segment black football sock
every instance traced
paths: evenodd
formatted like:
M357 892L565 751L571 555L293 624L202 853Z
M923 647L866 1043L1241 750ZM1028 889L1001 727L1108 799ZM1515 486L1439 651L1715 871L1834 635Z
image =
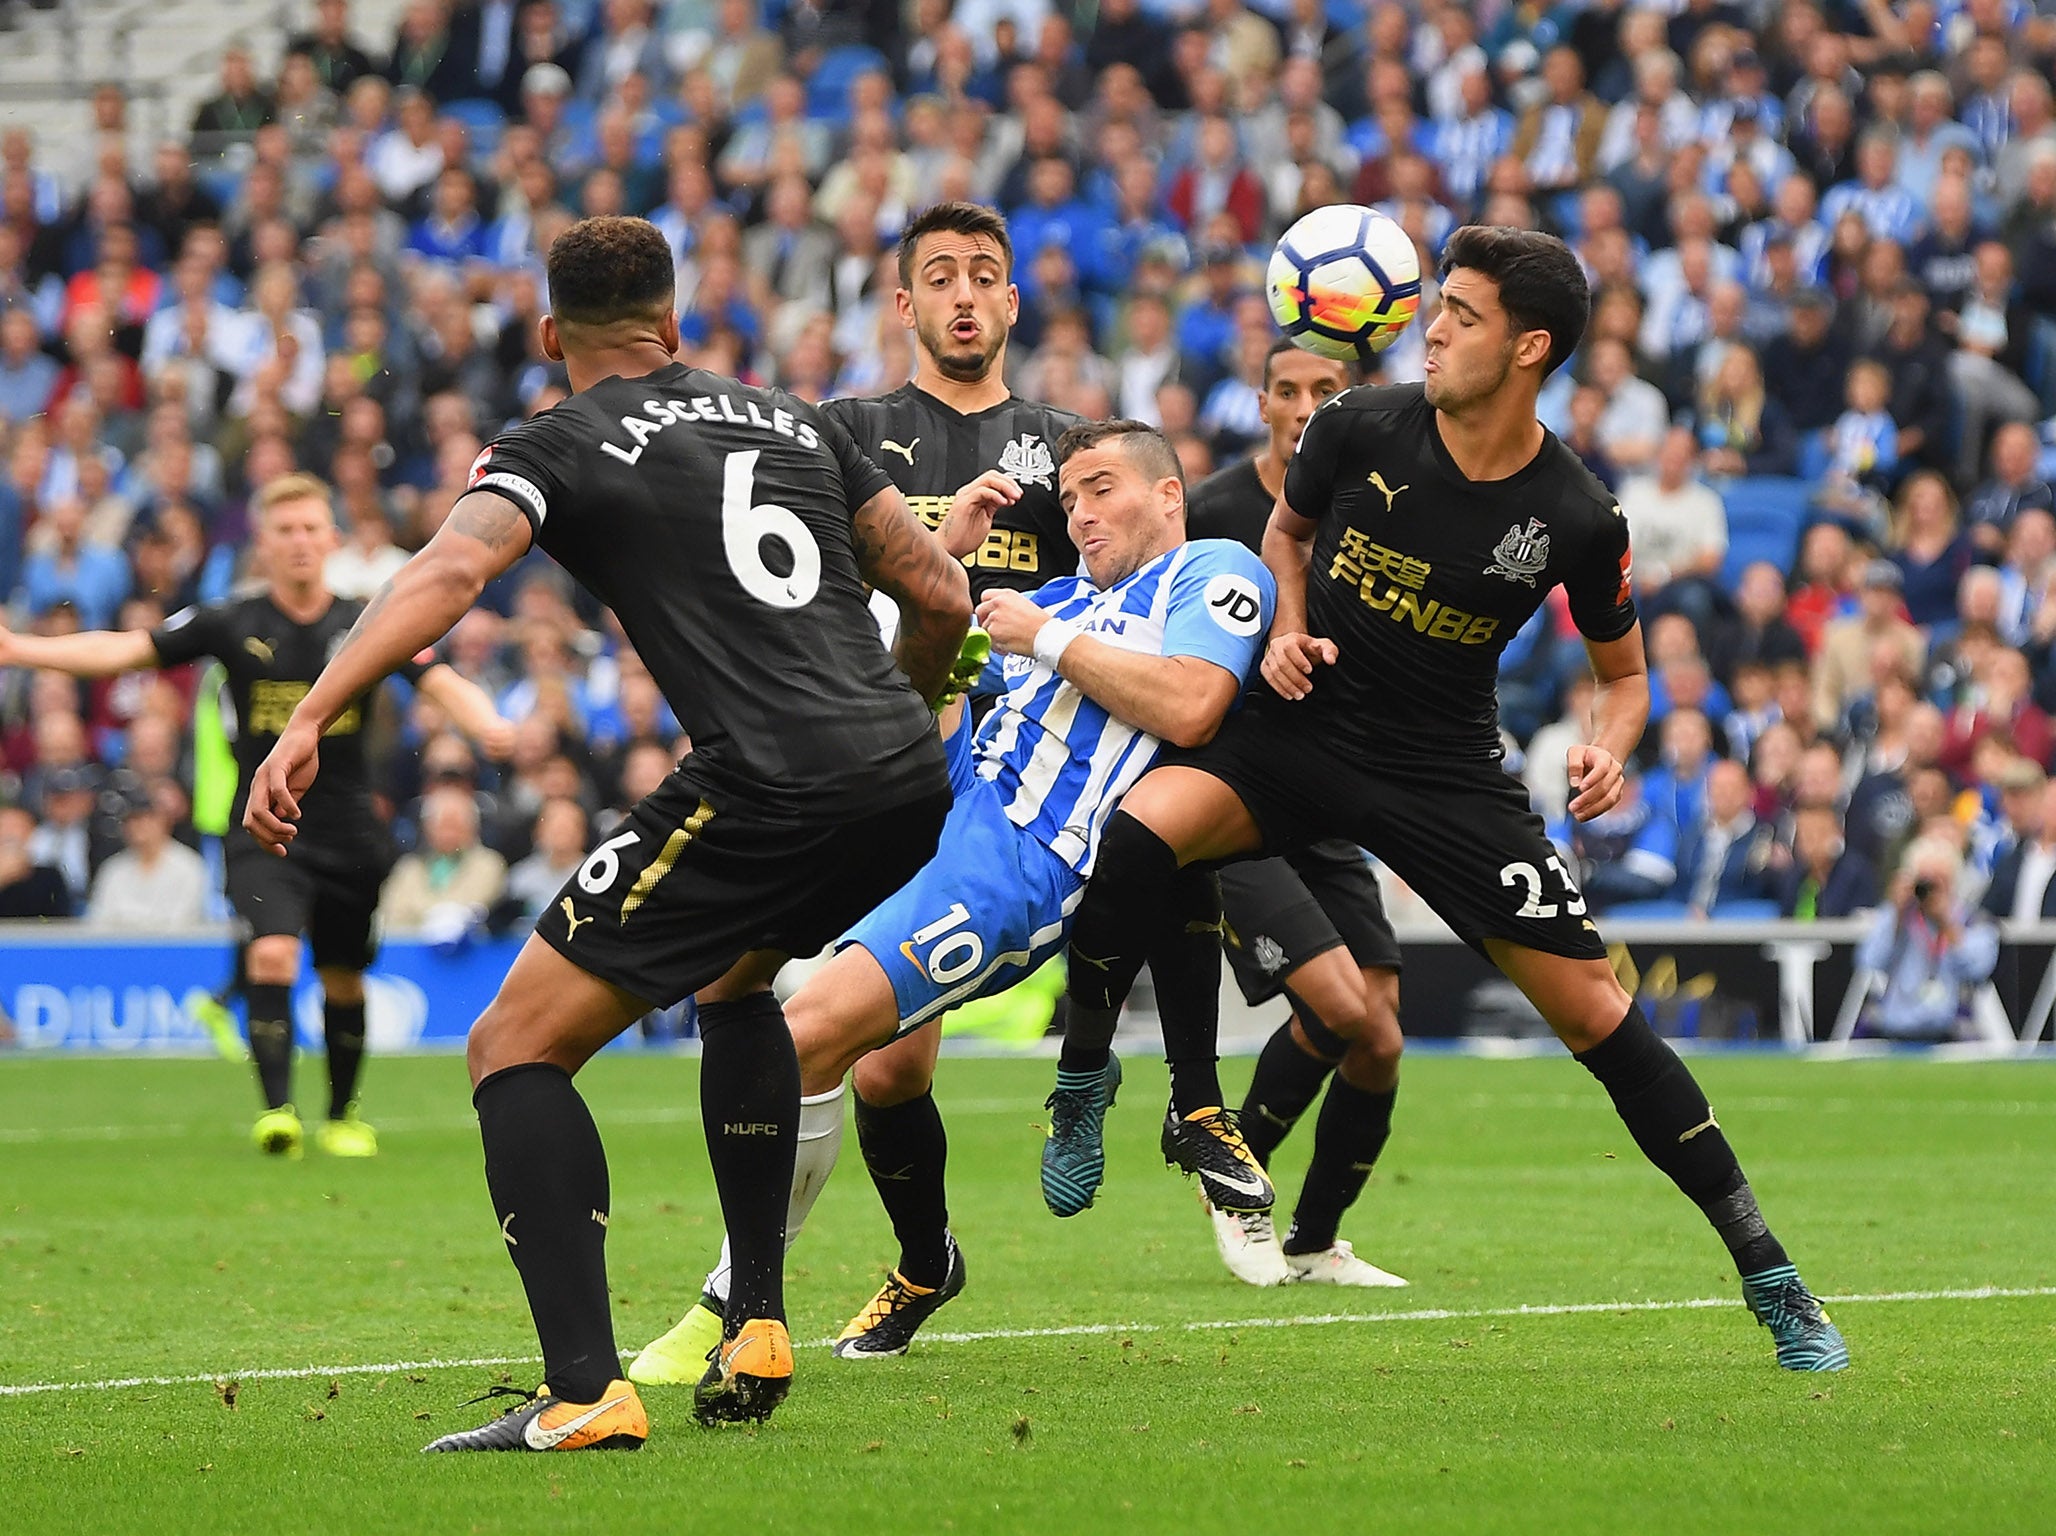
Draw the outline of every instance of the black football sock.
M1073 925L1068 953L1067 1028L1059 1060L1060 1073L1096 1074L1105 1068L1120 1012L1163 919L1178 870L1174 851L1142 823L1117 810L1108 822L1098 850L1095 871L1086 888Z
M901 1104L880 1107L855 1094L855 1125L864 1160L901 1246L898 1273L911 1284L932 1289L944 1283L948 1268L946 1173L947 1145L946 1131L931 1092Z
M727 1332L732 1337L750 1318L783 1318L784 1224L796 1163L801 1079L791 1035L776 997L768 990L736 1000L700 1004L702 1111L713 1171L729 1241L731 1271L726 1310Z
M1217 1068L1221 968L1221 909L1218 879L1211 870L1190 867L1180 870L1173 881L1167 921L1148 951L1170 1078L1172 1107L1180 1117L1224 1103Z
M479 1084L473 1095L484 1148L486 1176L501 1235L520 1276L542 1348L545 1380L552 1394L568 1403L594 1403L621 1373L611 1320L605 1260L605 1242L610 1203L608 1167L599 1133L568 1072L550 1063L525 1063L493 1073Z
M245 989L248 1013L248 1036L263 1096L268 1109L280 1108L290 1102L293 1037L289 988L281 985L249 984Z
M1293 1221L1283 1244L1285 1252L1299 1254L1320 1252L1334 1245L1342 1215L1354 1204L1389 1137L1396 1089L1373 1093L1357 1087L1336 1072L1329 1081L1315 1129L1313 1152Z
M1335 1064L1309 1053L1296 1039L1292 1018L1286 1019L1264 1045L1240 1113L1241 1130L1247 1146L1267 1168L1270 1158L1317 1096Z
M342 1119L355 1097L365 1049L365 1003L361 1001L346 1004L329 1001L324 1004L324 1027L330 1083L329 1119Z
M1746 1276L1788 1262L1785 1252L1768 1228L1734 1154L1697 1083L1672 1048L1651 1030L1638 1004L1632 1004L1622 1023L1601 1043L1576 1057L1609 1092L1619 1115L1645 1156L1701 1208L1729 1249L1739 1271Z

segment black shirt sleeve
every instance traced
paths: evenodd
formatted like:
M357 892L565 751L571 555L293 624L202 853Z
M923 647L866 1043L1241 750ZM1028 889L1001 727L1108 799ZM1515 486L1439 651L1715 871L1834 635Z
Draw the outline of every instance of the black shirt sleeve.
M1573 620L1584 638L1604 644L1626 636L1639 619L1631 588L1632 566L1628 523L1616 503L1606 510L1594 510L1597 519L1582 562L1567 574L1564 583Z
M205 657L221 657L235 647L237 626L231 620L225 604L210 604L188 607L172 615L151 632L150 639L161 667L173 667Z
M1337 468L1345 439L1345 409L1341 404L1351 391L1342 391L1322 403L1310 417L1285 473L1284 499L1294 513L1307 520L1318 521L1329 511Z
M577 475L580 454L578 437L569 414L560 407L540 414L506 431L480 452L467 478L467 490L489 490L505 496L522 509L539 544L551 507L570 490L566 480Z
M823 441L837 460L851 514L894 483L863 451L841 423L824 411L817 413Z

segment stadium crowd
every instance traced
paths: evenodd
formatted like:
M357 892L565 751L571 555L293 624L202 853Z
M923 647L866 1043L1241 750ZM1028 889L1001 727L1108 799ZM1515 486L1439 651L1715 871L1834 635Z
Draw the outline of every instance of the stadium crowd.
M1630 523L1656 703L1631 795L1617 812L1572 828L1562 764L1591 698L1582 650L1558 597L1506 652L1502 691L1508 747L1602 912L1817 918L1888 905L1948 935L1978 901L1996 918L2056 915L2056 490L2056 103L2056 20L2021 0L1566 0L1561 5L1375 0L1102 0L1075 19L1050 0L484 0L413 0L390 40L353 33L346 0L320 0L271 81L235 46L185 136L138 155L118 84L96 91L85 152L60 161L21 126L0 133L0 594L21 629L139 628L251 578L246 511L257 486L299 468L332 484L343 539L328 573L338 594L369 594L447 515L484 440L565 395L537 340L541 251L579 215L645 213L674 247L687 360L814 398L893 389L912 371L894 300L893 241L910 212L943 197L988 201L1010 218L1023 306L1009 359L1014 391L1082 413L1161 423L1194 480L1259 443L1258 397L1274 328L1261 292L1268 243L1307 208L1350 199L1390 212L1432 264L1451 229L1474 220L1556 230L1579 252L1596 295L1589 335L1544 395L1545 418L1618 495ZM443 901L536 908L681 750L677 724L620 634L536 554L458 626L446 654L519 724L511 759L490 764L397 684L382 729L385 792L403 848L385 915L405 927ZM140 675L97 682L0 673L0 917L65 914L153 927L198 918L213 898L193 873L195 724L213 704L199 677ZM1419 326L1379 360L1379 381L1420 378Z

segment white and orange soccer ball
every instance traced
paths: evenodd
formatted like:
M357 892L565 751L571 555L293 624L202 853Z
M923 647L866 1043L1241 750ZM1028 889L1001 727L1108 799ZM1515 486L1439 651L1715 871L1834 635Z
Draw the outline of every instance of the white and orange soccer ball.
M1370 208L1353 204L1334 204L1314 210L1296 221L1277 243L1267 267L1267 297L1272 314L1285 335L1302 348L1327 358L1364 363L1386 348L1415 319L1421 300L1421 273L1415 244L1394 220Z

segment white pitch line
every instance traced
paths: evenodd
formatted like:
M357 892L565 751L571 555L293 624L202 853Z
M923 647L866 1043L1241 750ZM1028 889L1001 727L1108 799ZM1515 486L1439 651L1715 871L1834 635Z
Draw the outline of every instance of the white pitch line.
M1749 1113L1904 1114L1929 1113L1991 1118L2056 1115L2056 1100L1937 1100L1841 1097L1822 1100L1774 1096L1723 1098L1717 1108ZM0 1127L0 1145L194 1138L232 1138L242 1134L240 1124L190 1122L181 1124L41 1127ZM1450 1101L1463 1110L1532 1110L1610 1113L1612 1106L1603 1094L1507 1094L1469 1093ZM604 1132L608 1126L693 1125L702 1120L698 1107L659 1106L609 1111L603 1107L598 1117ZM1025 1122L1036 1120L1042 1107L1031 1099L986 1099L941 1102L946 1116L1022 1116ZM378 1118L377 1129L400 1134L475 1130L476 1117L454 1113L446 1116Z
M1679 1300L1597 1302L1472 1309L1433 1308L1360 1314L1344 1313L1165 1323L1087 1324L1035 1329L1002 1329L967 1332L924 1331L919 1337L926 1343L961 1344L994 1341L1156 1333L1239 1331L1245 1329L1662 1312L1736 1308L1743 1304L1736 1297L1705 1297ZM417 1360L364 1365L255 1369L174 1375L0 1385L0 1398L73 1391L107 1391L149 1386L205 1385L223 1381L290 1380L357 1375L388 1375L419 1371L536 1364L540 1356L523 1356ZM2056 1297L2056 1287L1986 1287L1850 1294L1820 1298L1828 1305ZM826 1348L835 1340L826 1337L799 1345L804 1348Z

